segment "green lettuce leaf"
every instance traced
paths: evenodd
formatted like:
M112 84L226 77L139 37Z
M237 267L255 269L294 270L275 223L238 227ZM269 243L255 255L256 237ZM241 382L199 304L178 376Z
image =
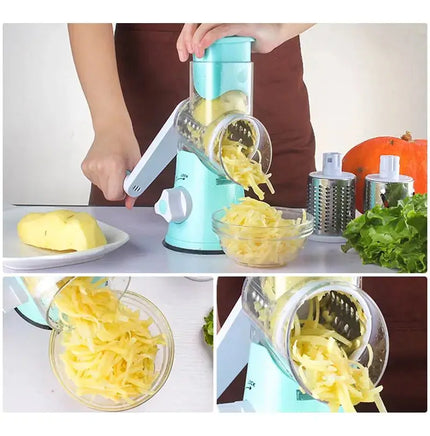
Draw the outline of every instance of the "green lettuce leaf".
M422 273L427 271L427 194L417 194L398 202L398 206L386 208L377 205L349 223L344 232L344 236L348 241L341 247L345 253L352 248L358 252L364 264L374 263L389 268L397 269L401 272L416 273Z
M204 339L207 344L211 346L213 346L213 308L206 317L204 317L205 324L203 325L203 329Z

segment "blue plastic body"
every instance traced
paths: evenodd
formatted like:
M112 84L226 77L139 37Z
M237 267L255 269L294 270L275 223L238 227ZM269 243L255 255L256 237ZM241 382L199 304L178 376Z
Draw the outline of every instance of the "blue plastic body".
M246 37L227 37L219 40L206 49L203 58L197 58L194 54L192 66L192 79L195 91L203 98L210 100L215 99L226 92L234 90L241 91L251 97L253 84L253 70L251 60L251 45L254 39Z
M192 200L192 211L185 221L178 223L171 222L168 227L168 231L164 241L173 248L188 251L209 252L222 250L218 237L212 230L212 213L239 201L244 195L244 189L239 185L220 177L203 165L195 154L184 150L178 150L176 164L175 187L184 187L190 195Z
M329 412L329 407L324 403L316 400L307 394L302 394L296 381L286 375L277 365L268 351L263 345L251 342L250 350L244 394L244 400L248 401L256 412Z

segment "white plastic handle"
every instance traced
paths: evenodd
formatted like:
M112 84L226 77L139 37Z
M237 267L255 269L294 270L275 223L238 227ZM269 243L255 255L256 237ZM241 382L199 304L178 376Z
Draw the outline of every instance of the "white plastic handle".
M177 148L179 135L174 124L175 119L177 114L184 103L184 100L176 107L150 145L132 172L125 177L123 186L126 194L132 197L139 197L177 154Z
M215 338L215 345L217 353L217 365L219 369L217 380L217 397L220 397L230 384L245 366L248 362L250 345L250 339L251 323L248 317L242 309L241 297L239 298L224 324Z

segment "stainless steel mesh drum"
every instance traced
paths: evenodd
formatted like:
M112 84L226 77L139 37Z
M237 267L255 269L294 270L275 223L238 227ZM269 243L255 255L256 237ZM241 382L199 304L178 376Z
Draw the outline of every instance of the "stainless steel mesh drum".
M355 175L347 172L342 172L341 165L341 157L340 153L324 153L323 158L323 170L310 173L308 179L308 202L307 211L314 216L314 231L310 238L314 240L319 240L329 242L341 242L345 240L342 236L347 224L355 217Z
M398 201L414 194L414 179L408 176L399 174L400 170L400 160L399 156L389 155L380 155L380 170L379 174L370 174L366 176L365 181L364 204L364 211L368 210L377 205L384 207L390 207L397 206Z

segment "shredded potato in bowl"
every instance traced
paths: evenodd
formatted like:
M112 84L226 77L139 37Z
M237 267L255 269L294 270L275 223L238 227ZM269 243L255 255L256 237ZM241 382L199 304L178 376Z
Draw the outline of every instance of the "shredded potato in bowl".
M275 208L263 202L246 197L237 204L232 204L229 208L215 212L213 216L213 229L218 235L225 253L240 263L250 266L266 267L281 266L296 258L299 252L303 247L308 236L312 233L313 223L312 217L303 209Z
M142 403L155 394L165 382L170 371L173 359L173 339L166 320L158 309L140 295L127 291L119 301L119 294L107 288L100 288L83 277L75 280L56 297L55 304L65 327L61 332L53 331L50 347L51 364L56 375L68 393L88 406L101 410L124 410Z
M331 412L337 412L341 406L345 412L355 412L355 406L362 402L374 402L379 412L387 412L380 395L383 386L375 387L369 376L369 368L372 363L372 347L367 343L369 360L366 366L351 358L347 350L351 350L360 344L353 344L340 334L328 328L322 324L317 315L314 315L313 304L318 305L319 301L316 297L310 306L307 318L303 320L298 318L296 313L290 336L290 353L295 366L296 373L309 392L314 398L328 403ZM320 308L316 307L315 313L319 312ZM360 341L359 337L354 341Z

